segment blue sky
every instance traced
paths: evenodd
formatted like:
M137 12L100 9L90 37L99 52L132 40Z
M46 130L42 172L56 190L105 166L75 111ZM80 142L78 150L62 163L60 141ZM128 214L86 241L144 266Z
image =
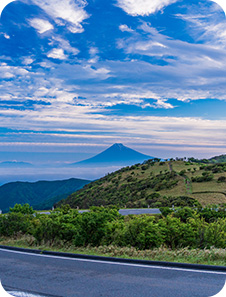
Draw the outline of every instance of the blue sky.
M0 22L0 160L12 160L36 162L57 161L68 162L80 160L100 152L117 141L143 153L163 158L181 156L209 157L226 153L226 19L222 8L213 1L199 0L76 0L23 0L11 2L3 11Z

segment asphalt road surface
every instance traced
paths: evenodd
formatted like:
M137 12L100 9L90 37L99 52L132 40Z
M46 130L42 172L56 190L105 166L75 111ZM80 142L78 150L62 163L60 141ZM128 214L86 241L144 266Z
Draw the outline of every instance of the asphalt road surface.
M137 215L142 214L161 214L160 210L159 209L155 209L148 208L144 209L120 209L119 212L121 215L128 215L133 214Z
M152 297L207 297L215 295L223 288L226 278L226 273L222 272L199 271L176 268L153 267L151 266L107 262L92 260L73 259L46 255L39 255L13 251L9 251L0 249L0 277L3 287L9 291L13 290L31 292L29 293L49 297L74 297L78 296L89 297Z
M119 212L121 215L129 215L133 214L137 215L142 214L161 214L161 211L159 209L155 208L156 209L148 208L145 208L141 209L120 209ZM79 214L80 213L88 212L90 210L79 210ZM46 211L44 211L39 213L43 214L50 214L50 212Z

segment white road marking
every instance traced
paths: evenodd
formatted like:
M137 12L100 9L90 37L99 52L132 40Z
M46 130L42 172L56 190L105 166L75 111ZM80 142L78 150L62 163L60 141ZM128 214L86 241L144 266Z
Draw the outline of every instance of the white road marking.
M87 262L104 264L115 265L127 266L145 268L157 269L166 270L171 270L188 272L192 272L209 274L226 275L226 272L214 271L190 269L173 267L157 266L151 265L127 263L115 262L99 260L86 259L78 258L72 258L59 256L40 254L30 253L26 252L18 251L3 249L0 248L0 251L5 252L20 254L31 256L42 257L57 259L67 260L74 261Z

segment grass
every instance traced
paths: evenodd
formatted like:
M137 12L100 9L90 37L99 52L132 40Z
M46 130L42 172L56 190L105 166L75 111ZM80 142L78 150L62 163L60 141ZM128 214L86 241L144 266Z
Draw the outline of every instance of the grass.
M178 185L172 189L168 189L160 190L159 193L163 196L188 196L192 198L196 199L204 206L211 204L217 204L226 203L226 195L219 193L220 192L226 192L226 183L218 183L217 181L218 177L222 176L226 176L226 172L214 174L214 178L212 181L199 183L195 182L190 182L189 189L185 182L184 177L178 176ZM182 170L186 170L186 175L190 180L192 176L201 176L204 171L203 169L200 169L200 165L193 163L189 165L185 165L185 162L181 161L177 161L175 162L171 162L172 168L174 170L178 173ZM164 162L164 164L160 166L158 162L155 165L148 168L142 176L139 170L136 171L141 175L137 178L141 179L149 176L152 171L155 175L160 173L160 171L164 172L165 170L169 171L169 162ZM151 189L146 192L149 194L153 192ZM131 172L126 172L127 177ZM205 191L209 191L209 193L202 193Z
M110 245L111 246L87 247L75 247L67 244L63 242L58 242L53 245L47 244L35 245L35 239L31 236L28 235L24 236L19 236L13 239L3 238L0 239L0 244L3 245L26 248L53 251L66 252L80 254L115 257L133 259L149 260L158 261L164 261L184 263L201 264L222 266L226 266L226 249L218 249L214 248L206 249L191 249L187 248L175 249L170 249L163 247L157 248L150 250L138 250L133 247L121 247Z
M206 206L212 204L217 204L226 203L226 196L222 194L218 193L199 193L195 194L193 193L192 195L188 195L191 197L198 200L203 206Z

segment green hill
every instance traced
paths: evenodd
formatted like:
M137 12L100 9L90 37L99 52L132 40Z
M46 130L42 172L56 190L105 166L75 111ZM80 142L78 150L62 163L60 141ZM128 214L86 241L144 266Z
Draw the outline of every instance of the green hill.
M82 189L72 194L64 200L60 201L57 205L68 204L72 207L88 208L92 206L110 205L114 204L120 207L150 207L173 206L178 206L193 205L199 203L204 206L208 204L215 204L226 203L226 163L216 164L198 164L194 162L178 161L169 161L163 162L155 159L149 160L143 164L138 164L128 167L123 168L87 185Z
M191 157L193 158L188 158L188 161L196 163L212 164L219 163L225 163L226 161L226 155L218 155L220 156L215 156L209 159L198 159Z
M81 189L82 187L90 182L89 180L85 180L72 178L67 180L53 181L49 181L27 182L13 182L5 184L0 187L0 208L4 211L8 211L9 207L13 207L16 203L21 204L28 203L36 209L47 209L52 208L53 204L66 197L77 190Z
M209 159L210 162L213 163L221 163L226 162L226 155L218 155L220 156L216 156Z

